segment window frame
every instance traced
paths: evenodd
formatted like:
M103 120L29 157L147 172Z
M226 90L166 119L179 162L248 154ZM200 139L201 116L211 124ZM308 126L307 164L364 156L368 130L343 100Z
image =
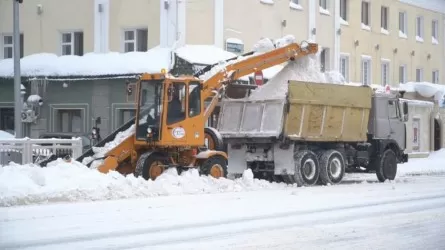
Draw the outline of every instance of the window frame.
M432 71L432 83L437 84L439 83L439 75L440 77L439 72L439 70L437 69L433 70Z
M361 61L361 76L362 84L370 86L372 83L372 57L366 56L362 56ZM366 62L368 67L366 68L368 71L366 75L365 72L365 64ZM365 80L365 74L367 77ZM366 80L366 82L364 81Z
M328 0L319 0L319 7L325 10L328 10L329 6L329 4Z
M422 16L417 16L416 19L415 32L416 30L416 40L420 42L423 42L424 36L424 17Z
M416 67L415 74L416 78L416 82L422 82L424 78L424 69L420 67L418 67L417 69Z
M362 0L361 5L361 23L366 26L371 27L371 5L370 1L364 0ZM366 18L367 23L364 22L364 5L367 5L367 9Z
M381 28L387 30L388 32L389 28L389 7L387 6L382 5L381 8ZM384 17L386 18L384 21ZM385 14L385 15L382 14L386 13ZM385 9L385 13L384 11Z
M60 55L64 56L64 55L72 55L83 56L85 52L84 49L84 32L81 30L74 30L70 31L61 31L60 34ZM69 34L71 38L70 40L72 40L69 42L64 42L63 37L68 34ZM76 47L76 34L81 34L81 40L77 40L80 44ZM64 51L64 46L70 46L70 52L69 54L65 54ZM78 51L75 51L77 47L78 47L82 48Z
M348 0L340 0L340 19L341 17L344 21L348 21Z
M405 64L400 64L399 67L399 80L399 84L403 84L407 82L407 65ZM403 81L401 81L402 79L400 79L401 77L401 69L403 69L403 72L402 77L403 75Z
M122 30L122 51L123 53L134 52L144 52L148 50L148 28L142 27L138 27L140 28L127 28ZM139 32L145 32L147 35L147 40L145 40L141 41L139 37L141 33ZM133 39L126 39L126 32L133 32ZM133 45L133 50L128 50L127 52L126 46L127 44L131 44L132 43ZM143 49L138 49L143 46Z
M339 67L340 72L343 76L345 80L345 81L349 82L349 55L347 54L340 54L340 58ZM344 68L342 61L346 62L345 63Z
M382 59L381 62L381 85L383 86L390 85L390 61L386 59ZM386 75L385 77L384 70L386 66Z
M399 34L399 37L406 38L408 36L407 23L407 12L405 11L399 11L399 22L398 26ZM403 19L402 21L402 16L400 15L403 15ZM402 36L400 33L401 33L405 36ZM402 27L403 25L403 29L402 31Z
M0 44L2 48L1 49L0 53L1 57L1 59L12 59L14 56L14 38L12 33L2 33L1 36ZM20 47L20 58L23 58L24 56L24 34L22 33L20 33L20 39L19 37ZM4 57L6 56L5 51L6 48L11 49L11 57ZM5 37L11 37L11 43L6 44L5 41Z

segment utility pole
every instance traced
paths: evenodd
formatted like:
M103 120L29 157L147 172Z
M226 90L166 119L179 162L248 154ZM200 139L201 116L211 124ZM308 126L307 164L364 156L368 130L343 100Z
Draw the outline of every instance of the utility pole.
M14 75L14 99L15 103L14 110L14 117L15 115L14 123L16 138L22 138L23 136L21 117L22 106L21 99L21 84L20 61L20 39L19 16L19 6L24 0L13 0L13 45Z

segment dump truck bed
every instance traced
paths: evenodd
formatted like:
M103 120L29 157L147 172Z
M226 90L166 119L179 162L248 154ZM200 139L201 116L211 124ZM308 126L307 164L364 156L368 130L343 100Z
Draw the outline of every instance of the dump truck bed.
M289 81L287 98L280 100L269 100L253 101L244 99L240 100L223 100L221 104L221 110L218 129L225 139L245 138L277 138L284 136L292 140L320 142L343 141L367 141L367 129L372 96L372 89L368 87L294 81Z

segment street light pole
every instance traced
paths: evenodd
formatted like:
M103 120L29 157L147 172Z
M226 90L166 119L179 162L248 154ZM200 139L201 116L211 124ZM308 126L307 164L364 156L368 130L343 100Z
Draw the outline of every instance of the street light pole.
M19 4L22 3L22 0L13 0L13 45L14 75L14 98L15 102L14 111L14 123L16 138L23 138L22 131L21 114L22 108L21 97L20 92L21 94L21 86L20 63L20 39L19 16Z

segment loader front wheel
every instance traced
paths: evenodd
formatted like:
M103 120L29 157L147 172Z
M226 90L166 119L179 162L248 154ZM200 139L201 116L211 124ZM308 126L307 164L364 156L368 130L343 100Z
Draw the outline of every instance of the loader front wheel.
M162 157L158 155L151 155L144 157L146 159L139 159L144 161L142 163L142 168L140 169L137 168L137 175L142 175L142 177L146 180L150 180L148 179L154 180L158 177L164 172L166 164L167 165L168 165L166 160Z
M200 171L202 175L206 175L211 176L215 178L220 178L222 177L226 179L228 170L227 169L227 163L226 159L222 156L218 155L214 155L203 161L203 162L200 167Z

